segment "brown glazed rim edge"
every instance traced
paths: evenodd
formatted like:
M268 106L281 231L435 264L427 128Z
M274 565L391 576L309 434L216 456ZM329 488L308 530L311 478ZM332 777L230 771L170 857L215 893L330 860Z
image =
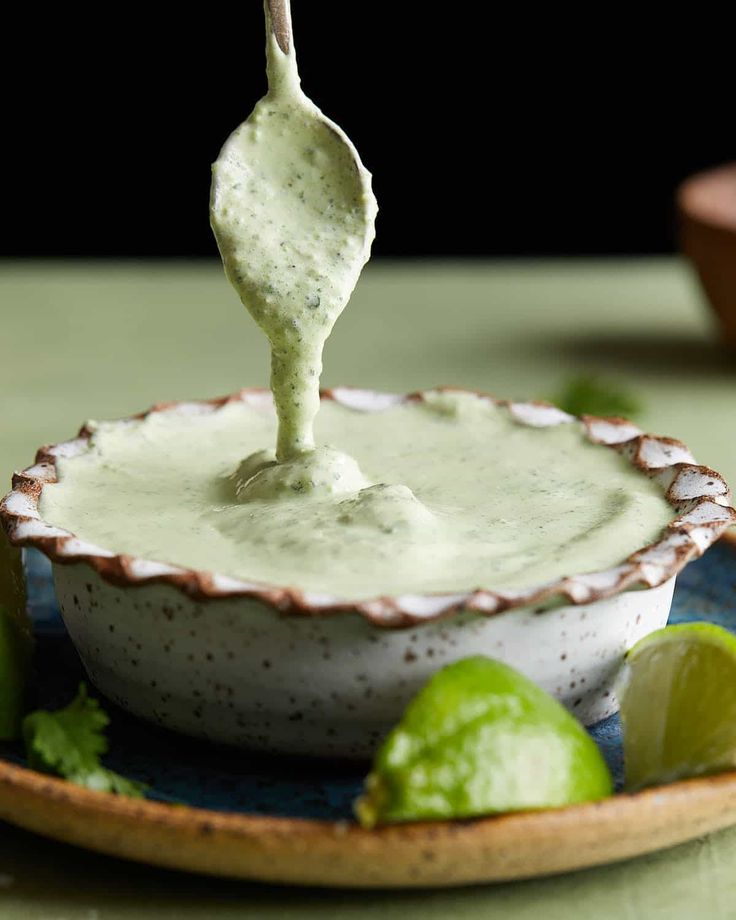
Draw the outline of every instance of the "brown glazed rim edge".
M34 465L13 476L13 490L0 502L0 518L12 544L37 547L56 564L88 563L105 581L125 588L166 582L197 601L238 597L253 598L283 614L324 615L348 612L357 613L378 627L407 627L468 609L489 616L512 608L542 606L552 603L589 604L633 588L654 588L672 578L692 559L699 556L736 521L736 510L730 506L731 492L721 475L696 463L682 441L646 434L626 419L582 416L579 420L544 402L513 402L476 391L469 391L507 410L516 422L533 428L572 423L580 424L590 441L617 451L642 473L658 482L676 515L655 542L632 553L619 565L604 571L564 577L523 590L501 592L480 588L461 593L389 596L356 602L294 588L253 584L209 572L193 570L94 548L73 534L43 522L38 508L44 485L57 481L55 459L73 444L82 451L94 432L84 425L75 440L39 448ZM341 387L322 391L322 397L358 411L380 411L387 406L424 399L424 392L401 395ZM215 411L234 402L265 404L269 390L249 388L227 396L205 400L158 403L147 411L119 420L119 424L147 418L150 414L195 406L201 412ZM428 392L457 391L461 388L443 387Z

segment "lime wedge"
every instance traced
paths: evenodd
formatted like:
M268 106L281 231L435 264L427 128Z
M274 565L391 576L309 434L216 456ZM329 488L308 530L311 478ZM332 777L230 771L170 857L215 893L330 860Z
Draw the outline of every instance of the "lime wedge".
M736 766L736 637L721 627L705 623L691 623L661 629L640 640L627 654L616 691L620 702L623 731L626 786L631 790L693 776L719 772Z
M5 740L19 737L26 686L30 669L33 643L31 625L26 610L25 586L20 551L10 546L0 526L0 739Z
M450 665L438 672L410 703L399 725L391 732L378 753L362 797L354 805L359 822L369 828L377 823L446 818L461 818L501 812L554 807L603 798L612 793L611 777L601 753L581 725L554 699L527 678L503 663L475 656Z

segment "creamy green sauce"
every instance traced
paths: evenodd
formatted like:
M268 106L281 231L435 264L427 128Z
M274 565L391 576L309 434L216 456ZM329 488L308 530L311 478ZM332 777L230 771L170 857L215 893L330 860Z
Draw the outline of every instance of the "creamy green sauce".
M609 567L656 538L673 514L657 486L612 450L589 443L577 424L536 430L516 423L505 410L470 394L429 394L426 403L403 404L373 414L326 402L315 423L318 440L345 459L336 465L316 458L310 471L293 467L287 476L268 479L263 457L253 460L263 476L257 489L243 461L274 440L277 426L274 411L236 403L205 416L158 413L131 424L101 423L86 454L59 461L59 483L44 487L40 509L47 520L107 549L267 584L288 585L350 599L405 593L460 592L478 587L515 589L567 575Z
M590 444L575 425L533 430L513 422L506 411L470 394L430 394L425 400L366 414L327 401L317 418L323 347L368 258L377 210L368 175L348 139L301 91L293 49L285 55L268 31L269 90L246 122L229 137L213 170L211 219L228 277L270 343L275 411L236 403L210 414L155 413L129 425L101 423L84 455L58 461L59 483L44 488L40 509L47 520L109 550L271 585L288 585L352 600L403 593L462 592L477 588L511 589L613 565L657 536L672 514L659 489L612 451Z
M352 292L370 252L377 209L370 179L350 141L301 91L293 45L289 54L283 54L269 28L267 32L268 92L249 117L227 140L213 169L210 218L227 275L250 313L268 337L271 347L271 384L279 419L276 452L279 460L292 459L315 448L313 422L319 407L319 382L324 344Z

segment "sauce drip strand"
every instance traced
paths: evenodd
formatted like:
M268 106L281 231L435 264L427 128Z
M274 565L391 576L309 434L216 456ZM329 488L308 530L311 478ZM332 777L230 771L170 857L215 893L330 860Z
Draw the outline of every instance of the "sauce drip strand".
M377 205L371 190L371 180L350 140L301 90L290 26L288 3L284 5L288 52L281 50L266 8L268 91L245 122L230 135L213 167L211 222L228 277L248 310L266 335L271 345L271 382L278 418L276 460L289 461L315 449L314 420L319 408L319 385L324 344L351 294L371 251Z

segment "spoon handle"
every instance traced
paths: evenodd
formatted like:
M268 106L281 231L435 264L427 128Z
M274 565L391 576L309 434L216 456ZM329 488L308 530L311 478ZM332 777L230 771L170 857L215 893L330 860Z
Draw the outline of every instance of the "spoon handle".
M279 47L284 54L288 55L290 51L292 42L290 7L290 0L266 0L269 16L271 29L275 37Z

